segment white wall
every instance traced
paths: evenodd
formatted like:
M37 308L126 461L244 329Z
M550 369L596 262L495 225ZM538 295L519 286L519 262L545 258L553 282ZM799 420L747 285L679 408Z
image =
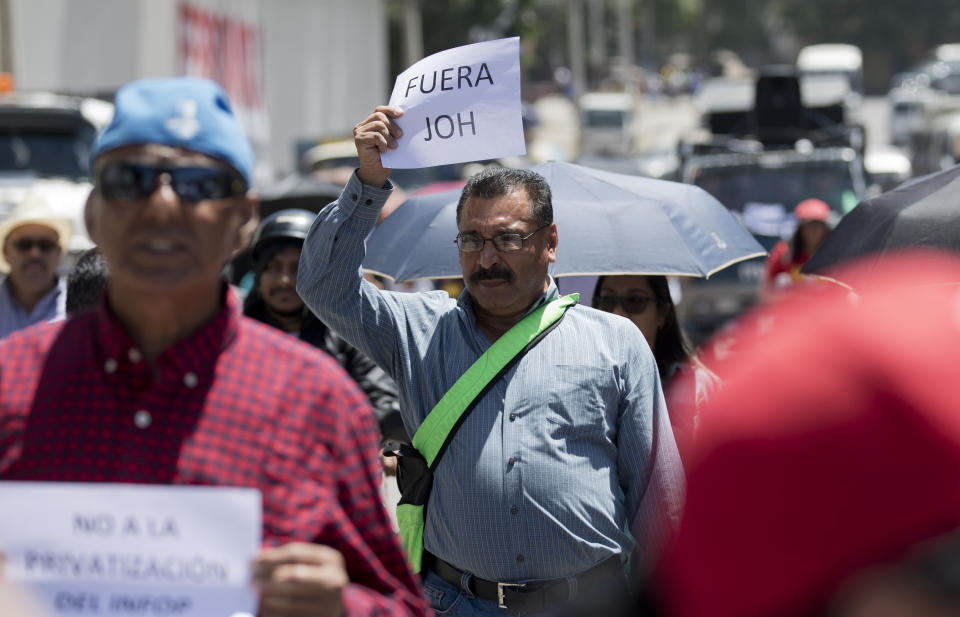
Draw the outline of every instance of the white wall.
M274 141L282 141L292 157L293 141L298 137L351 136L352 126L365 117L377 104L385 104L388 99L387 57L388 49L386 16L382 0L273 0L261 2L261 17L264 28L264 73L270 113L273 118ZM285 127L279 127L276 120L282 117L287 121Z
M387 25L383 0L190 0L194 4L260 24L261 28L265 96L269 115L269 143L258 149L260 157L279 171L294 169L294 143L297 138L340 135L349 136L353 126L378 104L385 103L389 94ZM52 90L83 94L103 94L135 78L171 75L177 70L177 0L10 0L15 79L18 88Z

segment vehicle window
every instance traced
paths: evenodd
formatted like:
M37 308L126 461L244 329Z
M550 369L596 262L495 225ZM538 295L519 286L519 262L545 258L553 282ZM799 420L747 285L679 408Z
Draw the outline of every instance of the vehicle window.
M797 203L808 198L818 198L829 204L832 209L839 213L843 212L844 200L855 194L854 182L848 163L841 161L831 161L789 166L777 168L763 168L755 166L739 166L708 168L700 169L693 182L708 191L729 209L742 214L745 205L754 203L779 204L789 213Z
M95 137L93 127L78 127L78 131L21 130L0 129L0 171L29 171L38 175L70 178L89 179L91 175L89 165L90 149Z

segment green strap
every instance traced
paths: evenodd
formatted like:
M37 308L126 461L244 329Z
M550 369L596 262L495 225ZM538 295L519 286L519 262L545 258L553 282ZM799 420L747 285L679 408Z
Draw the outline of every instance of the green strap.
M431 466L447 437L467 407L498 373L521 351L542 332L562 317L567 308L578 301L580 295L575 293L555 299L529 314L516 324L488 348L445 394L426 417L413 437L412 444Z

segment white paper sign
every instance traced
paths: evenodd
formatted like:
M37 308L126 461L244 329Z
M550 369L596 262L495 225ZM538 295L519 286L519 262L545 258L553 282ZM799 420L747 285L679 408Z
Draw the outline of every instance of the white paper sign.
M261 498L258 490L243 488L76 483L0 482L0 550L5 556L4 580L34 592L51 616L106 616L117 617L160 615L171 617L226 617L256 611L256 594L250 586L250 563L261 545Z
M522 122L519 52L519 37L514 37L462 46L434 54L416 63L398 76L389 104L401 108L406 113L396 122L404 132L397 148L380 155L383 167L404 169L489 159L526 153Z

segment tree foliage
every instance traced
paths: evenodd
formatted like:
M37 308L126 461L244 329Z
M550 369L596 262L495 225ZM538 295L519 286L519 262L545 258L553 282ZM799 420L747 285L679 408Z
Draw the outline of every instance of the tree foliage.
M793 60L783 40L795 42L795 46L824 42L848 42L862 47L866 57L883 60L888 71L900 71L917 61L936 44L960 41L960 13L955 0L662 0L632 0L638 64L644 61L662 62L674 52L690 53L702 62L713 49L726 48L738 53L751 65ZM556 66L569 66L567 34L567 0L420 0L425 54L495 36L521 35L526 73L540 77L548 76ZM403 70L402 35L402 0L386 0L391 20L391 61L394 74ZM605 3L607 48L612 57L616 44L616 0L601 0Z

